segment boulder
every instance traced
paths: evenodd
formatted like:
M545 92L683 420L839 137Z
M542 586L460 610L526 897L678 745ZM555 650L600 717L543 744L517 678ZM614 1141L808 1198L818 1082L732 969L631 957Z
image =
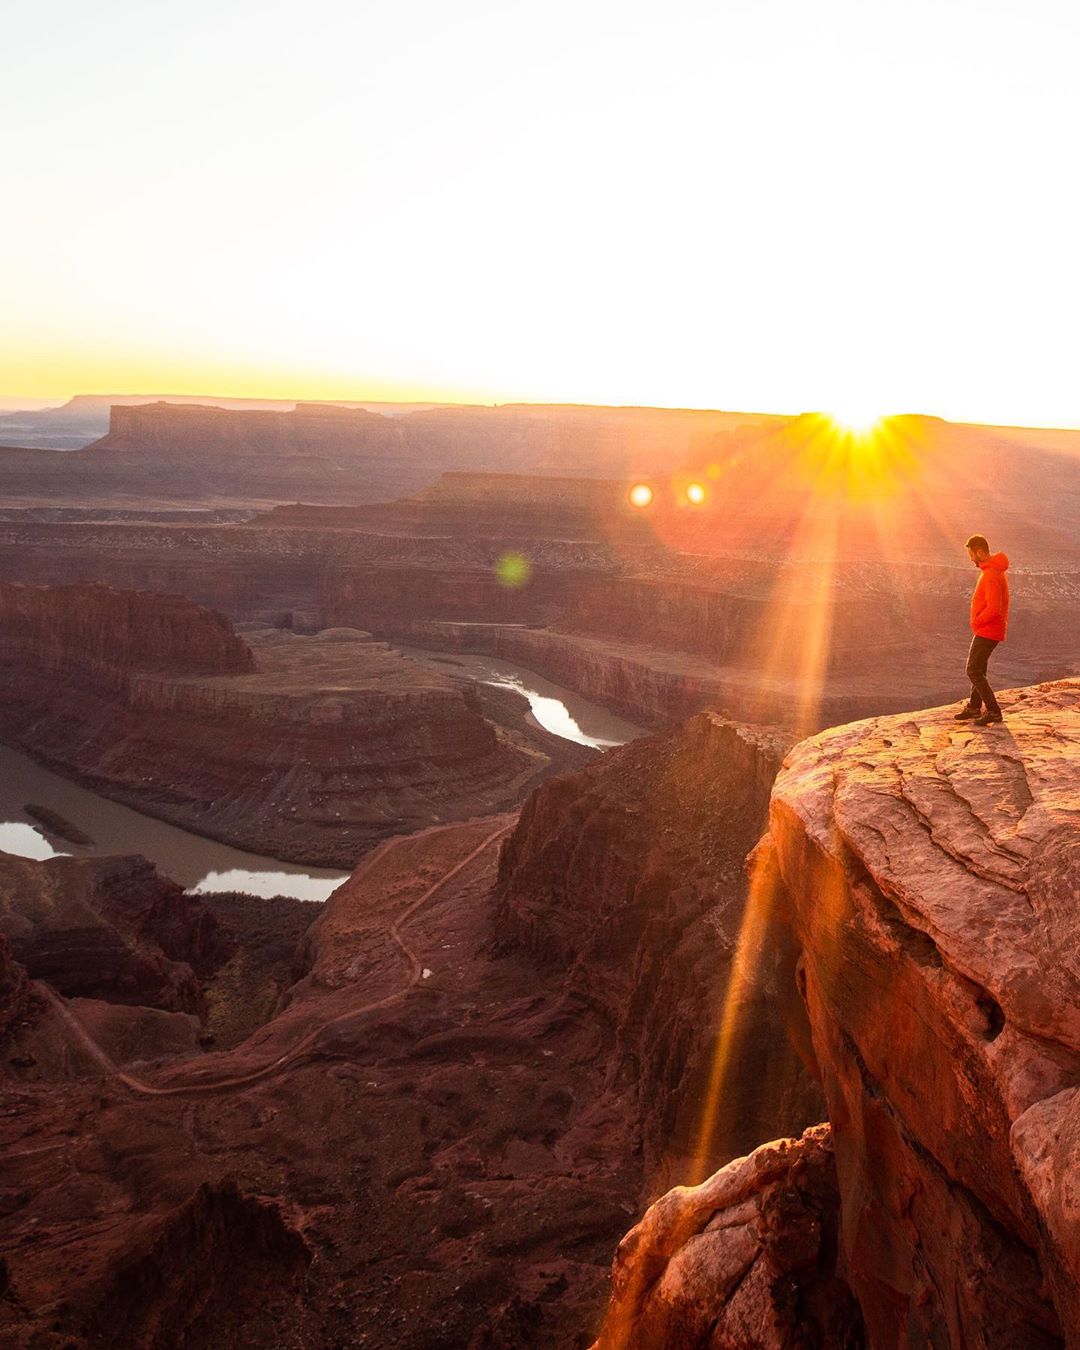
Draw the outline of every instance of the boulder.
M734 1160L697 1187L676 1187L651 1206L620 1244L613 1266L611 1298L601 1333L592 1350L749 1350L793 1350L796 1345L854 1350L863 1344L861 1316L849 1289L836 1272L838 1197L829 1126L809 1128L800 1139L786 1139L763 1145L747 1157Z

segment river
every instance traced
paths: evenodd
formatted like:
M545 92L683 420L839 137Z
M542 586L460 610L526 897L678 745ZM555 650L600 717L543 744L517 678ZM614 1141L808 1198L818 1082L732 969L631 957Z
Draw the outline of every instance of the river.
M324 901L348 873L293 864L236 849L143 814L101 796L41 766L25 754L0 745L0 850L26 857L45 858L63 854L80 856L139 852L155 863L160 871L193 892L238 890L265 897L285 895L307 900ZM26 803L47 807L93 840L93 847L80 847L53 834L24 811Z
M293 864L236 849L156 819L101 796L41 766L22 752L0 745L0 850L37 860L65 854L78 856L139 852L156 864L160 871L193 892L242 891L264 897L282 895L323 902L348 873ZM430 652L404 647L407 653L478 681L517 690L528 699L535 721L552 733L600 750L615 746L644 734L644 729L520 666L499 658L456 652ZM94 845L81 847L54 834L25 811L27 803L48 808L91 839Z
M526 668L499 657L460 652L428 651L411 647L400 647L406 654L446 666L448 670L494 686L515 689L527 698L534 718L543 728L556 735L598 749L612 748L647 734L645 729Z

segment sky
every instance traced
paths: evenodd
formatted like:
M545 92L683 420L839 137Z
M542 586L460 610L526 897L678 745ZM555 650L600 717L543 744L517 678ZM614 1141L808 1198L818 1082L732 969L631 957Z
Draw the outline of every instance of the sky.
M0 396L186 392L254 397L630 403L786 412L818 408L856 417L910 411L987 422L1080 426L1076 315L1080 312L1080 189L1075 169L1080 90L1075 70L1080 10L1071 0L723 0L646 4L633 0L304 0L190 0L170 7L139 0L38 0L7 8L0 22Z

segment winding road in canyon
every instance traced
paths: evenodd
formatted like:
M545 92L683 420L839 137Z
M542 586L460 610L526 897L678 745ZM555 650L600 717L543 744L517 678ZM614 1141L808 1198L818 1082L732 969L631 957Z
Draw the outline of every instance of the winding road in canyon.
M297 1064L329 1028L402 1000L422 977L423 966L419 957L402 936L402 927L451 880L513 827L512 821L491 832L471 851L440 876L387 927L386 932L399 949L410 969L409 978L402 987L390 994L333 1017L307 1033L287 1051L259 1069L211 1081L157 1087L125 1072L102 1049L71 1010L66 1001L45 983L35 982L38 991L56 1012L81 1046L109 1076L141 1096L166 1097L224 1092L276 1076ZM368 854L360 866L360 877L388 852L406 842L414 843L418 834L389 839ZM443 826L434 826L418 833L425 835L460 829L463 821Z

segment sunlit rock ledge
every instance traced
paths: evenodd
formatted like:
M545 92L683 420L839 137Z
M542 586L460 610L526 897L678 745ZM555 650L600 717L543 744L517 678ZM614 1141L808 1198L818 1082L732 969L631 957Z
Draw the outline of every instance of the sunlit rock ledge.
M1001 695L1005 724L982 729L953 721L957 706L855 722L803 741L788 754L772 792L769 834L754 861L771 879L756 901L790 923L799 955L796 965L828 1107L839 1197L839 1270L861 1304L867 1343L877 1349L916 1345L1041 1347L1080 1345L1080 746L1080 681L1072 678ZM665 1278L678 1284L683 1305L692 1262L670 1250L639 1273L633 1316L613 1304L601 1341L605 1347L663 1344L648 1313ZM782 1346L793 1327L776 1322L774 1303L763 1301L763 1319L744 1344ZM713 1347L722 1307L677 1344ZM768 1245L759 1221L745 1215L758 1249ZM700 1298L717 1304L703 1262ZM616 1262L615 1291L628 1284Z

